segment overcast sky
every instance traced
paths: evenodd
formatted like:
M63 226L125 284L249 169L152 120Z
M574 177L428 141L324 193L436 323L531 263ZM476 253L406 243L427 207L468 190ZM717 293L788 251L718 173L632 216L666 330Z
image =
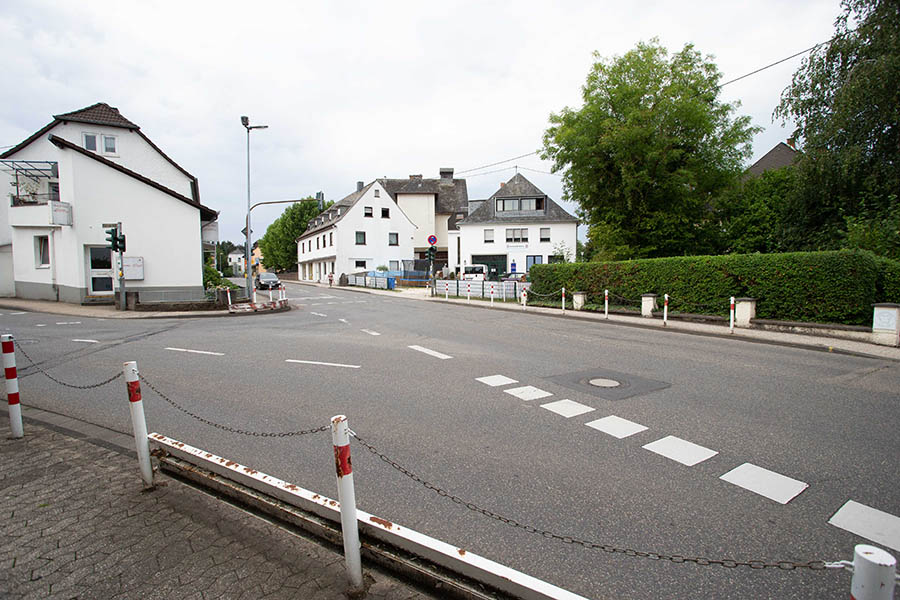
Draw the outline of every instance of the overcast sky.
M116 107L184 168L199 178L202 203L220 211L220 238L240 241L246 210L246 135L239 116L270 128L252 133L252 201L279 200L323 193L334 201L355 190L355 181L418 174L437 178L439 167L469 169L538 150L550 113L580 105L580 91L596 51L606 57L624 54L639 41L656 37L673 52L688 43L714 58L727 81L830 38L839 0L692 2L527 2L208 2L90 1L0 3L0 51L4 57L0 147L16 144L58 115L102 101ZM722 89L722 99L742 101L740 111L764 129L753 142L754 161L791 132L772 121L772 112L801 59L797 58ZM487 197L516 171L467 176L470 199ZM562 199L559 177L522 170L525 175L554 199ZM284 208L260 207L252 211L255 240ZM549 171L551 164L533 156L502 165Z

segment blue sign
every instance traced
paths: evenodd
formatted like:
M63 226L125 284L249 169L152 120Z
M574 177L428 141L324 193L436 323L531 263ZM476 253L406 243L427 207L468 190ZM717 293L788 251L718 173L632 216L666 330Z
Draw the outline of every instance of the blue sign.
M516 264L514 260L511 262L510 271L513 273L517 272L516 271Z

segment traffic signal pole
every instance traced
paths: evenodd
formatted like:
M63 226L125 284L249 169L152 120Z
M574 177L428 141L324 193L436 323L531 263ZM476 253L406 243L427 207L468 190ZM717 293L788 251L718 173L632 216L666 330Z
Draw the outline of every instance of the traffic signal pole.
M117 243L116 248L118 249L119 267L118 274L120 293L120 310L127 310L124 271L124 261L123 257L124 249L124 237L122 233L122 223L118 221L116 235Z

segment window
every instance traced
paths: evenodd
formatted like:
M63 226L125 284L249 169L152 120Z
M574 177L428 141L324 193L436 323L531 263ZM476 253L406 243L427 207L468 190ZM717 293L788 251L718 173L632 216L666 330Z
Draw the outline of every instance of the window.
M333 232L329 232L329 246L333 246Z
M375 189L374 192L374 197L379 198L380 196L380 191L379 189Z
M49 196L50 201L60 201L59 190L59 182L48 182Z
M116 137L112 136L103 135L103 149L104 153L111 154L116 154Z
M492 229L485 229L484 232L484 243L493 243L494 241L494 230Z
M381 217L384 218L390 218L390 209L388 208L382 208L381 211Z
M83 134L84 148L87 150L97 152L97 134Z
M564 256L560 255L552 255L548 256L548 264L561 263L562 263L566 262Z
M301 245L301 254L305 253L305 242L302 242Z
M389 233L389 245L392 246L398 246L399 244L398 237L398 233Z
M49 236L35 236L35 268L43 268L48 267L50 263L49 252Z
M364 260L356 260L355 263L355 267L358 268L366 268L366 261Z
M373 217L373 208L371 207L364 207L364 217L369 217L369 218Z
M528 242L528 228L518 228L516 229L506 229L506 240L508 243L515 242Z
M316 248L319 249L320 247L320 242L318 236L316 238Z
M362 231L357 231L355 235L356 243L356 245L365 245L366 243L366 233Z
M399 261L393 260L389 262L389 270L394 271L399 271Z
M540 241L543 242L549 242L551 241L550 236L550 229L549 227L547 228L540 228Z
M526 256L526 272L529 271L534 264L542 264L544 258L540 255L536 255L532 256Z
M326 235L323 233L321 237L322 242L322 246L323 248L326 247Z
M528 211L543 210L544 206L544 198L505 198L496 200L496 212L513 211Z

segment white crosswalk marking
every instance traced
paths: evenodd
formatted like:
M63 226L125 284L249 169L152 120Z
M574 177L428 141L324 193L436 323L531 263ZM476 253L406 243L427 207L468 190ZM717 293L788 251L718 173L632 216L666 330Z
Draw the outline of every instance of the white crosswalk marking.
M215 352L209 351L196 350L171 347L165 347L166 350L181 352L206 355L224 356L224 353Z
M528 401L542 398L552 396L552 393L542 390L533 386L524 386L521 387L503 390L504 392L519 398L523 400Z
M567 418L581 415L596 409L567 399L561 400L541 405L541 407Z
M786 504L808 487L808 484L755 465L751 463L745 463L719 477L723 480L753 492L782 504Z
M361 331L368 334L373 336L377 336L382 335L378 332L367 329L361 329Z
M710 458L719 453L717 452L674 436L668 436L642 446L646 449L687 466L693 466Z
M407 347L442 360L450 359L453 357L424 347L416 345L411 345Z
M835 526L900 552L900 517L888 513L865 505L852 500L845 503L829 520L828 523Z
M517 383L518 381L502 375L496 375L488 376L476 378L476 380L487 385L494 387Z
M587 426L608 434L619 439L625 438L649 429L645 426L614 415L611 415L585 424Z

